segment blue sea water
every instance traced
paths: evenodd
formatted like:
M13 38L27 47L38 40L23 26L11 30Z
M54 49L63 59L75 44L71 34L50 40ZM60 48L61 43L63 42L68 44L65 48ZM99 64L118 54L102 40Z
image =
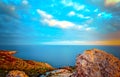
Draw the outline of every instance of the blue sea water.
M89 45L1 45L0 48L1 50L5 49L3 50L14 50L18 52L14 55L14 56L24 59L29 60L33 60L42 62L46 62L50 64L54 67L70 66L74 66L75 65L76 57L77 55L82 53L86 50L90 49L97 48L101 50L103 50L107 52L112 54L120 59L120 46L105 46Z

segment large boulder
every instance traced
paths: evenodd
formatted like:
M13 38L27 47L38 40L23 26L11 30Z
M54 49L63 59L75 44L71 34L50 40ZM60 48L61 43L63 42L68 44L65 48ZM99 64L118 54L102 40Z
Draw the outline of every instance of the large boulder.
M120 77L120 60L112 55L100 50L96 49L91 49L93 50L88 50L83 53L83 54L78 56L76 62L76 67L77 65L76 72L73 76L72 74L72 77Z

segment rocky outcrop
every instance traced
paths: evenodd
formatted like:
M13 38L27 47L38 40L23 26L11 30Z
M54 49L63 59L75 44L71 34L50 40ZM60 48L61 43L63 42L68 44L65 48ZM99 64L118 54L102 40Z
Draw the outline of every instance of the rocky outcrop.
M83 53L83 54L78 56L76 62L76 67L77 65L76 72L76 73L70 77L120 77L120 60L112 55L100 50L96 49L91 49L93 50L88 50Z
M72 75L72 72L66 69L56 69L56 70L48 72L47 72L43 75L39 76L42 77L68 77Z
M23 71L30 76L33 76L38 74L42 74L46 72L54 69L52 66L46 63L33 61L29 60L25 60L18 58L17 58L12 55L16 53L17 52L13 51L0 50L0 76L5 74L12 70L18 70Z
M17 70L12 70L14 71L10 71L6 76L7 77L28 77L25 73L25 72Z

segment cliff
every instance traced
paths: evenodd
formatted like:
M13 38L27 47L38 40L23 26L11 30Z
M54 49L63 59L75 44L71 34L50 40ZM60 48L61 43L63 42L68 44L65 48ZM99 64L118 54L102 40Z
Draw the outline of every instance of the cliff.
M18 70L23 71L30 76L33 76L45 73L46 72L54 69L52 66L46 63L33 61L31 60L25 60L18 58L14 57L13 54L17 53L14 51L0 50L0 76L3 76L4 77L6 73L7 73L12 70Z

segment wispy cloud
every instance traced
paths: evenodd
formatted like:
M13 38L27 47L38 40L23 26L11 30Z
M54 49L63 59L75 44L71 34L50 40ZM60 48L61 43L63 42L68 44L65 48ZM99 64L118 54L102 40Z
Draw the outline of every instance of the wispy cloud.
M108 6L112 6L118 3L120 3L120 0L105 0L105 5Z
M71 0L66 1L68 0L62 0L62 2L60 2L66 6L71 7L72 7L76 10L78 11L81 10L85 9L85 6L83 5L81 5L75 2L71 2L73 1Z
M22 0L22 4L27 5L28 5L29 2L26 0Z
M84 16L83 14L76 13L75 11L70 11L67 15L70 17L74 16L78 17L82 19L90 19L92 17L88 16Z
M52 15L46 13L46 12L39 9L37 9L37 12L42 16L42 20L41 20L43 23L48 25L49 26L54 27L58 27L64 29L80 29L78 30L82 29L82 26L84 25L79 25L69 21L64 20L62 21L55 19L54 19Z
M53 25L53 27L57 27L65 29L70 28L75 26L75 24L71 22L67 21L61 21L53 19L47 20L49 19L45 19L43 22L47 23L48 25L52 27Z
M98 17L103 17L104 18L111 19L112 18L112 14L111 13L101 12L102 13L98 13Z
M78 14L76 15L80 18L86 19L90 19L92 17L88 16L84 16L83 14Z
M70 11L68 14L68 16L75 16L77 14L73 11Z
M46 12L39 9L37 9L37 11L43 18L48 19L52 19L54 17L51 15L46 13Z

